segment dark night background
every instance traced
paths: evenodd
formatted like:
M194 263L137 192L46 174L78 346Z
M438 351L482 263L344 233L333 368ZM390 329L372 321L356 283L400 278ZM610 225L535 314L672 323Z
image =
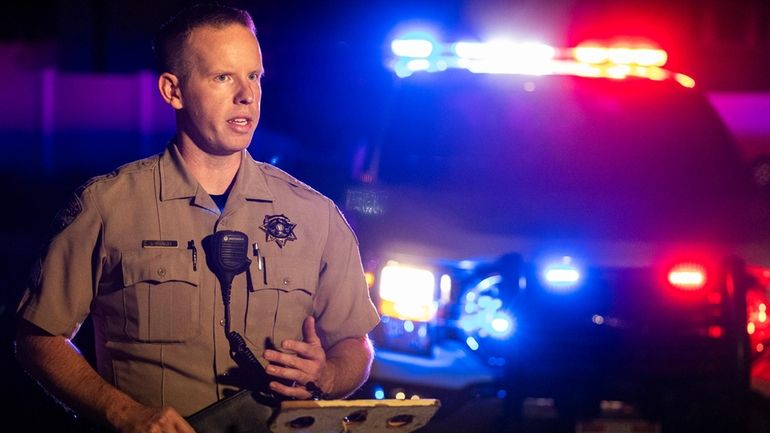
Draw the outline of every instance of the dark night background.
M263 51L266 74L263 83L262 119L250 151L259 159L272 161L336 200L342 196L356 145L376 138L382 126L382 114L395 78L384 66L388 35L404 20L422 19L448 30L446 37L483 36L484 28L515 28L519 34L531 34L554 45L568 46L584 39L621 34L647 35L670 52L669 68L694 76L702 92L770 93L770 2L760 0L616 1L605 0L519 1L446 0L442 1L373 1L298 2L222 1L249 10L254 17ZM4 419L27 425L13 431L66 431L72 427L72 420L57 408L16 365L12 355L15 307L33 260L45 241L49 222L74 189L93 175L104 173L123 163L161 151L173 131L173 116L155 93L150 41L159 24L189 1L133 1L61 0L3 4L0 8L0 178L5 194L0 230L0 361ZM52 104L45 99L48 94L56 95Z

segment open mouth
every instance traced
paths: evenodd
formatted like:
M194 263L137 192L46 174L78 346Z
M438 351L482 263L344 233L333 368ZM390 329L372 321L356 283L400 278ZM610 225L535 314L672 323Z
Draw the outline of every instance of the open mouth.
M250 123L250 119L246 118L235 118L228 120L228 124L229 123L241 126L245 126L249 124Z

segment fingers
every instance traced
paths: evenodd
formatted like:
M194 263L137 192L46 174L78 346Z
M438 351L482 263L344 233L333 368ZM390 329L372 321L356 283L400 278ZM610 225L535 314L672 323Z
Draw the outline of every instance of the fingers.
M195 433L195 431L177 411L170 407L159 408L143 406L136 406L127 413L127 417L120 425L116 425L116 429L122 433Z
M303 339L307 344L320 346L321 344L320 338L318 337L315 326L315 318L312 316L307 316L303 323Z
M293 381L300 386L290 386L275 381L270 383L270 388L275 392L291 397L302 399L312 398L313 394L306 389L304 385L310 382L319 383L322 375L321 373L326 363L326 355L316 330L314 317L308 315L303 322L302 327L303 341L291 340L285 340L281 342L281 347L294 353L286 353L269 349L264 352L264 358L270 363L266 368L267 373L276 377Z
M174 409L170 407L165 407L160 409L150 423L148 431L156 431L166 433L195 433L194 429L190 426L182 416Z
M297 386L291 387L274 381L270 383L270 387L272 391L291 397L302 400L311 398L312 394L303 387L305 386Z
M315 329L315 320L313 316L309 316L304 320L302 329L303 333L303 341L291 340L285 340L281 342L281 347L294 352L300 357L304 359L313 360L325 362L325 353ZM273 360L266 355L266 359ZM289 362L288 357L283 359ZM294 365L283 362L286 365ZM266 353L271 351L269 349Z
M182 416L177 413L179 417L177 420L176 424L176 428L179 433L196 433L194 429L192 427Z
M289 340L285 340L281 343L282 348L294 351L300 356L306 359L320 360L322 363L325 359L325 353L321 345L321 341L316 332L315 327L315 320L313 316L309 316L304 320L302 329L303 333L303 341Z
M174 408L168 407L161 408L160 417L160 422L164 427L162 431L166 431L182 433L195 433L194 430L178 412Z
M320 361L325 360L325 353L323 347L293 340L284 340L282 343L282 348L293 352L302 359Z
M288 367L295 369L303 369L307 363L307 360L304 359L293 354L280 352L276 350L265 350L264 357L272 364L279 364L283 366Z
M304 384L309 381L317 380L318 372L320 365L318 361L305 359L294 355L268 350L264 356L270 363L266 368L268 374L279 377L296 381Z

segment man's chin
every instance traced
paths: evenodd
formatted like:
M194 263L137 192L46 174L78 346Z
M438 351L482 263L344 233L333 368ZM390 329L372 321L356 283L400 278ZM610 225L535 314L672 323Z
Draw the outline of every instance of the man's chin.
M229 156L240 152L248 148L251 143L251 135L247 141L246 139L240 140L234 140L219 144L213 145L208 149L203 149L208 153L218 156Z
M200 136L197 140L193 137L186 137L184 136L178 137L178 144L181 147L192 147L196 148L200 151L211 156L226 157L240 152L248 148L251 143L253 133L249 134L238 134L237 136L215 137L205 138Z

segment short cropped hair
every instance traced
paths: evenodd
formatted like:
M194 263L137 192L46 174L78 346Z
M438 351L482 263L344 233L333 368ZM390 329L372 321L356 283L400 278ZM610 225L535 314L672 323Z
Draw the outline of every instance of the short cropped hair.
M192 5L182 10L161 26L153 42L153 48L159 73L169 72L182 77L187 73L184 51L184 45L193 30L205 26L212 26L216 28L220 28L233 24L239 24L249 29L256 37L256 29L252 17L247 11L214 3Z

